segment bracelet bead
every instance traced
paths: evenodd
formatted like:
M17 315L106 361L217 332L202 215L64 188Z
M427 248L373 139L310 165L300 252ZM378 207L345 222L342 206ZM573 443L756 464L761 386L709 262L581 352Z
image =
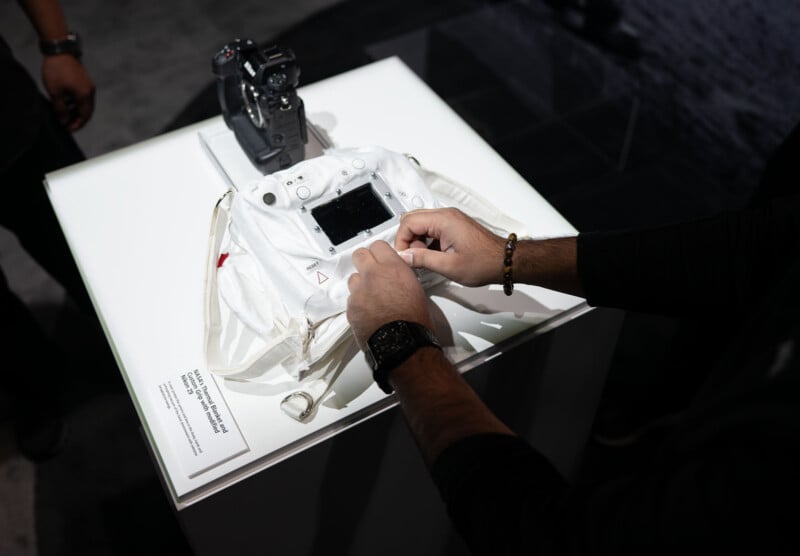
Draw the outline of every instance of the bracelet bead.
M513 292L514 286L512 272L512 257L516 247L517 237L515 233L510 233L505 244L504 254L503 277L503 288L505 295L510 296Z

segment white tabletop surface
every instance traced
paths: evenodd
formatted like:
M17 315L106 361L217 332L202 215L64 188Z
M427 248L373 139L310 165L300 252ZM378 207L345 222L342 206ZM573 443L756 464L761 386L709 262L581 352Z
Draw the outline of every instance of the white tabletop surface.
M46 178L50 198L90 293L164 476L178 507L190 504L269 466L392 404L372 382L362 355L352 358L335 388L334 395L308 423L298 423L282 413L278 404L288 389L214 379L248 448L242 454L191 477L179 456L181 442L160 418L158 385L202 366L203 327L202 298L209 223L214 204L228 186L200 144L198 133L225 131L221 116L49 174ZM481 193L508 215L524 223L536 238L574 235L577 231L438 97L397 58L390 58L299 89L309 121L324 131L334 147L377 145L413 155L425 166L446 175ZM468 289L452 285L434 290L431 297L444 316L453 335L449 355L465 368L475 366L476 354L561 315L573 315L585 306L581 299L538 288L521 285L509 299L497 288Z

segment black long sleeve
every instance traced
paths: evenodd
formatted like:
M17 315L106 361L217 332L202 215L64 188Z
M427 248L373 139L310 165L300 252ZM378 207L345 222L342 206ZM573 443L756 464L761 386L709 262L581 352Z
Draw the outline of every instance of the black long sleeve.
M465 439L448 448L433 465L432 474L455 524L475 554L583 554L770 553L799 553L800 536L795 533L800 495L800 230L800 204L796 196L740 213L641 232L583 234L578 243L579 274L591 303L653 312L690 314L694 311L723 311L737 314L743 329L720 356L711 374L710 386L701 393L651 461L632 474L613 481L575 487L568 485L542 455L519 438L484 435Z
M522 554L563 555L613 554L618 556L649 554L690 554L697 550L709 550L713 553L781 553L799 548L795 533L796 501L800 493L797 476L799 432L797 411L786 405L764 412L753 406L754 418L703 439L697 446L684 445L667 451L660 460L636 474L615 481L581 488L570 488L543 457L518 438L473 437L451 447L436 463L432 473L457 528L475 555L515 555ZM789 419L780 412L791 413Z
M688 315L698 311L737 312L752 301L800 255L800 194L748 210L726 213L712 218L675 225L637 231L585 233L578 236L578 272L590 304L652 313Z

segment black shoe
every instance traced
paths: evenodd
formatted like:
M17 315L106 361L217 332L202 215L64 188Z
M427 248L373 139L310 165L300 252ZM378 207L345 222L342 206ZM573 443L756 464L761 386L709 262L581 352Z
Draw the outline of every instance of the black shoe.
M18 418L14 424L14 429L18 450L28 460L35 463L44 462L51 459L60 453L66 443L67 431L67 425L61 415L33 414L28 414Z

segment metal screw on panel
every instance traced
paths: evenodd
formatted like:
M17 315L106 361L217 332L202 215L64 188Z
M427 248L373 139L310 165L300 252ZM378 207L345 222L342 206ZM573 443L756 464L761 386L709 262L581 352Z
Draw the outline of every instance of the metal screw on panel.
M316 226L312 229L317 233L321 233L321 228L318 226Z
M370 176L373 178L376 178L377 176L375 172L370 172Z
M300 211L304 213L308 211L307 210L304 204L300 207Z
M335 248L331 246L332 247L328 247L330 248L328 249L331 254L335 253Z
M388 199L392 198L392 196L391 192L388 192L388 191L384 193L384 196Z
M337 195L341 195L342 192L340 188L337 188L336 191Z

